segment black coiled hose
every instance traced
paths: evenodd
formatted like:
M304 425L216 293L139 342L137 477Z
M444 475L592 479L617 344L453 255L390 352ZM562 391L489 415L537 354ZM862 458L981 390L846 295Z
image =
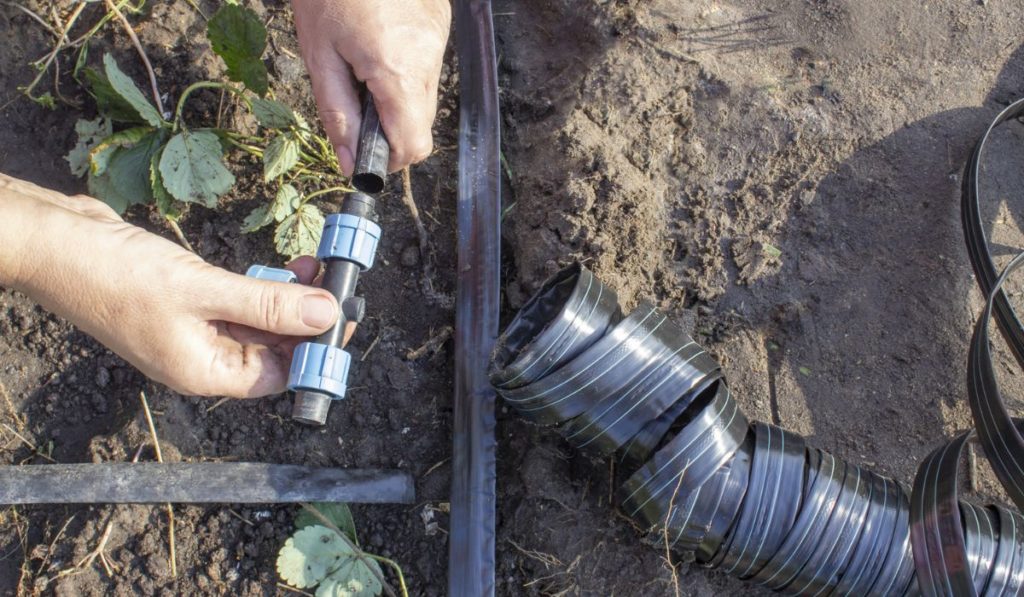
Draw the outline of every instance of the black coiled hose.
M524 306L498 340L491 364L491 381L499 395L522 416L541 425L553 425L574 446L601 457L614 456L628 475L619 492L621 509L678 551L694 552L697 562L784 593L799 595L1014 595L1024 591L1024 518L1015 510L961 500L957 495L957 471L962 449L975 438L973 431L936 450L921 464L910 498L899 483L843 461L826 452L805 445L802 437L766 423L750 423L739 409L716 362L682 330L652 306L643 304L628 315L621 312L615 294L578 263L556 275ZM972 157L965 180L964 225L979 281L989 300L973 338L969 366L969 392L978 433L999 477L1020 509L1024 500L1024 438L1002 404L991 368L987 329L992 312L1023 366L1024 333L1000 288L1005 276L1024 263L1024 255L1016 258L998 281L980 222L976 178L984 137ZM1024 112L1020 101L1000 114L993 126Z

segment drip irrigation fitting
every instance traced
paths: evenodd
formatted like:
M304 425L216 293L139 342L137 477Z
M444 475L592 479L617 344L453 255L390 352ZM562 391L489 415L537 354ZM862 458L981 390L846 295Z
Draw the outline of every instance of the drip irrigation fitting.
M325 264L322 286L336 297L341 308L339 318L333 327L311 341L300 344L294 351L288 379L288 389L296 392L291 418L299 422L316 426L325 425L331 402L345 397L351 356L344 350L365 313L365 300L355 295L359 274L372 268L381 232L376 220L374 194L383 191L391 147L384 134L372 96L367 92L352 182L357 190L345 197L339 213L327 216L316 256ZM246 275L272 281L295 282L295 277L288 271L254 264Z
M647 303L624 315L619 308L616 294L578 263L555 275L530 299L498 339L489 374L495 390L520 416L541 425L553 425L570 444L599 457L615 457L626 474L618 492L620 508L647 530L651 541L693 554L698 563L787 594L821 595L990 594L1015 593L1024 577L1024 517L999 506L982 506L956 498L956 463L967 436L924 463L910 498L899 483L806 445L801 436L768 424L748 421L738 407L716 361L670 319ZM935 522L938 514L962 537L963 558L951 561L945 543L921 536L925 523ZM932 502L935 484L954 493L936 506ZM961 582L945 593L937 583L959 575Z

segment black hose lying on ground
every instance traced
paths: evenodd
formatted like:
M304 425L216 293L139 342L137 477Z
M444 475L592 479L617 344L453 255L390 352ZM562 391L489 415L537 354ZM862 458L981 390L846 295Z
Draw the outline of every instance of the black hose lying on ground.
M699 563L792 595L1004 595L1024 591L1024 516L1003 507L979 505L957 498L957 467L963 447L973 439L973 431L936 450L921 464L910 499L900 484L805 445L802 437L765 423L749 423L734 401L717 363L667 317L645 303L626 316L620 311L616 295L579 264L557 273L522 309L498 340L491 364L491 381L499 395L522 416L541 425L555 425L568 442L599 457L615 457L629 476L619 491L621 509L676 550L693 552ZM1023 366L1024 332L999 287L978 214L976 176L984 137L968 165L971 192L965 179L964 224L980 284L990 298L972 341L968 386L978 433L999 477L1020 509L1024 493L1024 439L1002 405L991 368L987 326L994 305L997 321ZM1003 112L994 125L1024 112L1020 101ZM1024 264L1022 254L1003 275Z

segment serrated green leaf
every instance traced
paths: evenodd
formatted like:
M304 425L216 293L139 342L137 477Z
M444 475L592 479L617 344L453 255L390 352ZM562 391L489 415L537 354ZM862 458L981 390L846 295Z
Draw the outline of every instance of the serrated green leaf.
M90 171L97 176L104 173L112 156L120 148L132 147L156 129L144 125L143 127L135 127L117 132L107 137L91 149L89 154L90 162Z
M312 255L316 252L325 218L317 207L307 203L301 207L278 224L275 234L275 243L277 251L281 254L293 258L303 255Z
M89 91L95 100L99 113L114 121L128 123L145 123L134 108L116 92L104 74L91 68L85 68L83 71Z
M298 588L305 588L314 586L326 578L328 574L336 570L350 558L355 556L353 549L340 535L324 526L314 525L298 531L287 540L279 552L276 564L277 572L286 583Z
M261 126L274 129L287 129L294 125L299 126L298 115L291 110L288 106L276 100L264 98L254 98L251 102L252 110L253 114Z
M146 98L131 79L121 71L111 54L106 54L103 59L106 76L112 89L132 107L144 121L154 127L158 127L164 124L163 118L156 108Z
M181 215L181 211L174 199L169 193L163 183L162 176L159 169L159 164L163 151L163 147L153 154L150 161L149 174L151 188L155 203L159 213L169 220L177 221Z
M46 92L38 96L28 96L31 100L39 105L52 110L56 109L56 100L50 92Z
M359 545L356 534L355 522L350 509L346 503L315 503L310 505L315 509L343 532L354 544ZM304 508L296 515L295 524L296 528L300 530L310 526L322 524L314 515Z
M266 94L269 84L267 70L261 59L266 47L267 33L265 28L254 11L232 4L224 4L208 22L207 33L213 49L224 61L227 66L229 79L243 83L246 87L262 97Z
M128 199L129 204L150 203L154 201L153 188L151 183L150 168L153 157L162 148L165 137L163 131L154 131L145 136L135 146L117 149L111 157L105 171L105 175L109 177L116 191L122 196Z
M264 174L264 180L268 182L273 180L289 171L299 162L300 148L299 142L292 133L282 133L275 136L266 147L263 154Z
M159 168L166 190L176 199L184 202L198 202L210 207L215 207L219 197L228 191L234 184L235 180L222 161L220 144L216 134L206 131L183 131L170 139L164 150L160 161Z
M107 118L100 117L93 120L79 119L76 123L75 128L77 136L76 144L65 158L69 165L71 172L76 176L83 177L90 169L90 151L105 138L111 135L112 131L111 123Z

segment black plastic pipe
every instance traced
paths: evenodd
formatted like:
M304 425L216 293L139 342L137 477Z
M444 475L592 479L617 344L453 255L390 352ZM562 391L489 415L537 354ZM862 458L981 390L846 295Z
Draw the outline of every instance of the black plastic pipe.
M457 270L455 344L455 387L453 407L453 442L449 552L449 594L453 597L483 597L494 594L495 574L495 482L496 478L495 397L487 378L487 366L498 328L500 277L500 139L497 74L491 6L488 0L456 0L454 5L459 73L460 107L457 218Z
M524 418L553 426L575 447L619 460L626 476L619 492L619 507L637 521L659 545L667 541L675 551L693 553L698 563L788 594L819 595L1000 594L1024 590L1024 521L1019 513L995 506L981 506L956 498L956 461L967 436L940 450L923 464L911 496L896 482L843 461L826 452L805 445L800 436L768 424L748 422L733 399L717 363L668 318L646 303L623 315L614 293L578 263L556 275L526 304L499 338L492 359L491 379L498 394ZM953 532L960 543L944 539Z

